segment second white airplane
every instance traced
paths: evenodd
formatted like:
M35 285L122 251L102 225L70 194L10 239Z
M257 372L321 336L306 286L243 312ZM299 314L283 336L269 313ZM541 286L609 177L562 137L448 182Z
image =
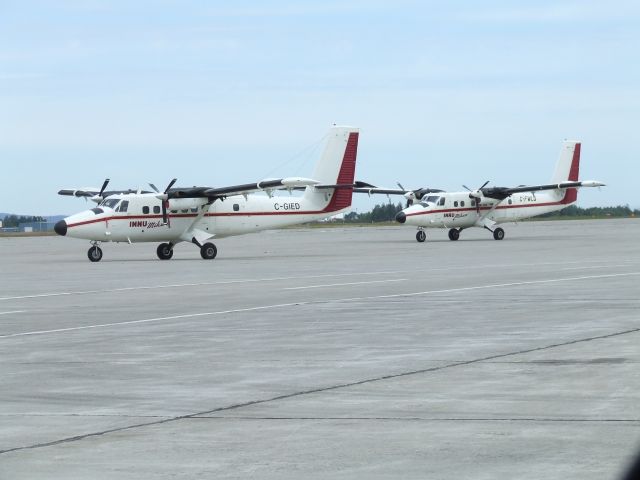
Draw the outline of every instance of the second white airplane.
M574 141L565 141L552 178L549 184L508 187L486 187L487 182L475 191L464 186L468 191L450 192L424 189L406 192L405 196L408 200L408 206L396 215L396 222L419 227L416 236L417 242L424 242L426 238L425 228L441 228L448 229L449 240L458 240L462 231L468 228L477 227L486 229L493 233L494 240L503 240L505 231L496 224L511 222L563 209L577 201L577 189L581 187L597 187L605 185L598 181L578 181L581 143ZM371 193L401 193L405 190L400 191L373 189Z

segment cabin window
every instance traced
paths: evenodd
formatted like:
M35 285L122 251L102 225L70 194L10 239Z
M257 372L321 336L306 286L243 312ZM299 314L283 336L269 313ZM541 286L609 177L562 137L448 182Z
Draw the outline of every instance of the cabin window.
M465 201L461 201L460 203L461 207L464 207L465 205Z
M197 207L195 208L191 208L191 212L193 213L197 213Z
M160 206L153 206L153 210L154 214L159 214L161 210Z
M239 211L239 204L235 203L237 204L233 204L233 211Z
M508 204L511 205L512 204L512 200L510 197L508 200Z
M454 201L454 207L458 207L458 201Z
M189 210L187 209L182 209L181 212L185 214L189 212Z
M142 211L143 214L149 214L149 207L147 206L143 206Z
M120 212L127 212L128 208L128 206L129 202L125 200L121 202L119 209Z
M438 203L439 206L444 206L445 204L445 197L441 197Z
M476 203L475 200L472 199L471 202L471 206L475 206Z

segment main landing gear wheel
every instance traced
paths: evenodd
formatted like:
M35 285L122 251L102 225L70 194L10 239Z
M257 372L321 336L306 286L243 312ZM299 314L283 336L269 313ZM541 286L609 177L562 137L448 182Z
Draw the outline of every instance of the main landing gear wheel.
M91 262L97 262L101 260L103 255L102 249L95 245L89 249L87 253L88 257Z
M495 240L503 240L505 233L503 229L501 228L496 228L493 232L493 236Z
M421 243L425 241L426 239L426 235L424 231L423 230L419 230L416 234L416 240Z
M453 228L448 231L448 235L450 240L454 241L458 240L460 235L460 231L457 229Z
M204 243L200 249L201 257L206 260L210 260L215 258L217 254L217 250L216 246L212 243Z
M173 254L173 250L170 244L166 243L162 243L158 246L157 251L157 255L159 259L164 260L168 260L172 258Z

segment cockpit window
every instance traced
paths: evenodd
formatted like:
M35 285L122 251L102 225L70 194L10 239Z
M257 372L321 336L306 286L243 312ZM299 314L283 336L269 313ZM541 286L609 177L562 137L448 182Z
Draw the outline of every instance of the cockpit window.
M123 200L118 207L119 208L115 211L123 212L127 212L129 202L125 200Z
M113 208L117 205L120 200L118 199L107 199L102 202L99 205L104 207Z
M422 201L421 202L424 206L428 206L428 204L437 204L438 201L440 197L438 196L428 196L427 198L423 197Z

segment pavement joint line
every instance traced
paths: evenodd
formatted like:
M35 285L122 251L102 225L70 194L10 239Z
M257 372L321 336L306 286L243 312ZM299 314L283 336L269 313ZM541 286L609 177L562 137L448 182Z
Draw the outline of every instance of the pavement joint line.
M324 420L331 421L337 420L370 421L415 421L438 422L462 422L466 421L489 422L529 422L574 423L640 423L640 419L636 418L626 419L615 419L562 418L540 417L498 417L494 418L490 417L444 417L440 418L436 417L417 417L413 416L403 417L374 416L366 417L298 416L194 416L189 419L204 420L245 420L249 421L258 420L309 420L320 421Z
M166 321L207 316L223 315L227 314L265 310L289 307L359 301L395 298L402 298L435 294L460 292L541 284L599 279L633 276L639 276L640 272L595 275L574 277L525 281L483 285L445 289L382 295L306 301L267 305L210 312L203 312L118 322L62 328L58 329L34 331L0 335L0 340L25 336L30 336L100 328Z
M206 416L219 412L237 410L247 407L265 404L282 400L343 389L416 375L435 372L452 368L471 365L491 360L553 349L570 345L611 338L640 332L640 327L632 329L557 343L544 346L491 355L461 362L415 370L379 376L356 381L298 391L263 399L252 400L240 403L214 408L209 410L146 422L94 432L83 434L52 441L0 450L0 455L18 451L37 449L64 444L91 438L104 436L113 433L176 422L182 420Z
M5 315L9 314L22 313L26 312L26 310L16 310L14 311L0 312L0 315Z
M381 283L387 283L405 281L409 279L390 279L386 280L380 280L370 281L356 282L340 283L330 284L316 285L293 287L289 287L283 289L285 290L295 290L308 289L329 287L340 286L346 286L359 285Z
M275 277L256 279L243 279L213 282L205 282L177 284L123 287L108 289L62 292L48 292L37 294L14 296L0 297L0 301L46 298L61 296L82 295L125 292L141 290L148 290L170 288L182 288L202 286L227 285L246 283L321 278L348 276L393 274L406 273L406 271L380 271L378 272L367 272L345 273L299 276L279 277ZM481 269L492 268L530 267L568 265L589 263L582 261L567 261L562 263L547 262L520 264L501 264L466 266L453 266L430 269L431 272L440 271ZM590 268L609 268L615 266L606 265L596 265ZM626 267L631 266L635 267L637 263L628 263L620 266Z

